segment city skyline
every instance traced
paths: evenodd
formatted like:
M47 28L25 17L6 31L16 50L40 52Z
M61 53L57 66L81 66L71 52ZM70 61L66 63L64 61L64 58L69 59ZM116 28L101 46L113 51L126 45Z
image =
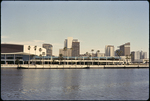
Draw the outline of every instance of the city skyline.
M147 52L147 56L149 57L149 38L148 40L149 34L149 5L147 1L100 1L82 2L78 1L70 2L65 1L61 2L55 1L51 2L47 1L44 2L40 1L39 2L35 1L2 1L1 6L1 37L2 43L11 43L42 46L43 43L52 44L53 46L53 55L59 55L59 49L64 47L64 40L68 37L72 37L79 40L80 44L80 53L83 54L87 52L91 53L91 49L94 49L94 54L98 50L100 50L100 53L105 53L105 45L113 45L115 50L119 49L117 47L125 43L130 42L130 52L137 51L141 50Z

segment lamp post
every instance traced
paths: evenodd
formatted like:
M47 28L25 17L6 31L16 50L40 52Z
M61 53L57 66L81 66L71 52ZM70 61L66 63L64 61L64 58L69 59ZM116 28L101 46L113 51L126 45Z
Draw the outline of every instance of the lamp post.
M31 47L29 46L28 45L29 55L28 67L29 69L30 59L30 51Z

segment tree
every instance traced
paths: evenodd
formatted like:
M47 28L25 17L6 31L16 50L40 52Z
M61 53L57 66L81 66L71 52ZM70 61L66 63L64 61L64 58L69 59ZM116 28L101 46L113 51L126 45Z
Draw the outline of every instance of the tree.
M45 52L42 52L43 57L44 59ZM43 66L44 68L44 64L43 62Z
M29 68L30 60L30 50L31 48L32 47L28 46L29 54L29 59L28 66Z
M63 51L64 51L65 56L68 56L65 54L67 50L67 47L64 47Z
M63 59L63 55L61 54L59 54L59 59L61 63Z
M42 54L39 55L40 59L40 63L41 65L41 60Z
M15 62L19 67L19 60L18 57L15 61Z
M118 50L117 49L116 53L119 57L119 65L120 63L120 57L122 53L121 49L120 51Z
M93 53L94 49L90 50L92 51L92 56L93 58Z
M36 57L36 53L37 46L34 46L35 54ZM35 66L36 64L36 58L35 59Z
M101 50L97 50L97 53L101 52L99 51ZM98 60L98 64L99 66L99 62ZM97 57L98 57L98 56L97 55ZM99 61L99 58L98 59Z

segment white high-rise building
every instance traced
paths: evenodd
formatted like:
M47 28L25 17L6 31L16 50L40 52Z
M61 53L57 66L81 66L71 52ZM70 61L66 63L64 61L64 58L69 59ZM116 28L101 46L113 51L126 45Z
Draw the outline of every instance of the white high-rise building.
M68 48L72 48L72 43L73 37L67 37L69 38L65 39L64 43L64 47Z
M105 56L114 56L114 46L110 45L106 45L105 48Z

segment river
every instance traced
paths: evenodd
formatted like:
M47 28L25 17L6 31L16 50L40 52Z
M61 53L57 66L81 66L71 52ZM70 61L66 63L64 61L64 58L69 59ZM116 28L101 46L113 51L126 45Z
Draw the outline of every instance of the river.
M4 100L147 100L149 97L149 69L1 69L1 98Z

